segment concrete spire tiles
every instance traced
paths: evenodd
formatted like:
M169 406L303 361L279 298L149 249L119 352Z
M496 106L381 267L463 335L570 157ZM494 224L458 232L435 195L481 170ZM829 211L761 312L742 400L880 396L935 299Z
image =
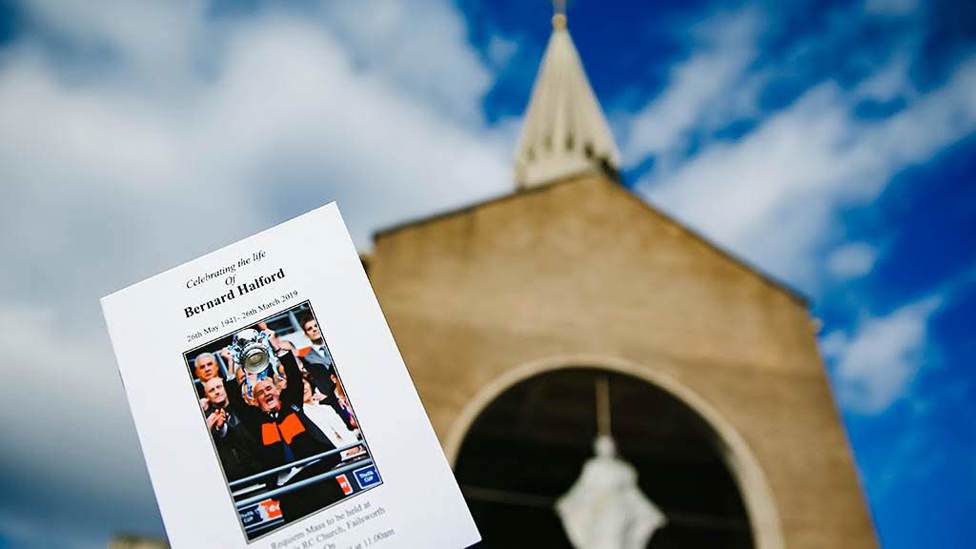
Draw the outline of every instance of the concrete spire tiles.
M586 76L580 59L566 26L566 16L558 12L553 18L553 30L534 86L516 154L515 172L518 189L527 189L588 172L609 171L615 174L619 161L619 154L608 124Z

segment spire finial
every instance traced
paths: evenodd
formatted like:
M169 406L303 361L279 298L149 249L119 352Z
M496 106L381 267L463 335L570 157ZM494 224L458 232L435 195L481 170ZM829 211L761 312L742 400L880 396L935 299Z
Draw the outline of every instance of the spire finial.
M552 25L555 30L562 30L566 28L567 21L566 14L566 0L553 0L554 12L552 19Z

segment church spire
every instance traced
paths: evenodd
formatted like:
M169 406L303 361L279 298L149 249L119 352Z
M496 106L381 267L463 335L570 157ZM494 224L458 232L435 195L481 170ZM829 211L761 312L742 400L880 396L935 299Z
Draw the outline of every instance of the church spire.
M607 122L586 76L578 54L567 29L567 21L562 1L557 1L553 20L553 30L532 93L516 153L515 175L519 190L530 188L582 173L602 171L615 174L619 160L619 154Z

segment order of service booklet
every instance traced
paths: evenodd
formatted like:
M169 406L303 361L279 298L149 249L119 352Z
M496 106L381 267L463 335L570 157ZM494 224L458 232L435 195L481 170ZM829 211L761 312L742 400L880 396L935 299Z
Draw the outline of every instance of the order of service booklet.
M102 307L137 431L169 540L173 547L249 547L273 549L442 548L468 547L481 539L391 335L337 207L332 203L103 298Z

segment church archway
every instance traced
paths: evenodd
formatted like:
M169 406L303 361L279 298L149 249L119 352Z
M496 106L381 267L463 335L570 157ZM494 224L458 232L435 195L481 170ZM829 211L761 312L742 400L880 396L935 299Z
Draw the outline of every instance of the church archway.
M702 546L779 548L783 544L773 502L758 465L738 433L699 397L670 378L626 362L577 357L544 361L514 369L487 387L467 405L445 442L456 474L485 539L484 547L541 546L550 547L569 546L552 506L578 476L583 462L593 454L592 441L596 433L594 386L597 377L610 381L614 436L622 456L638 469L641 488L668 517L669 524L652 537L651 548Z

